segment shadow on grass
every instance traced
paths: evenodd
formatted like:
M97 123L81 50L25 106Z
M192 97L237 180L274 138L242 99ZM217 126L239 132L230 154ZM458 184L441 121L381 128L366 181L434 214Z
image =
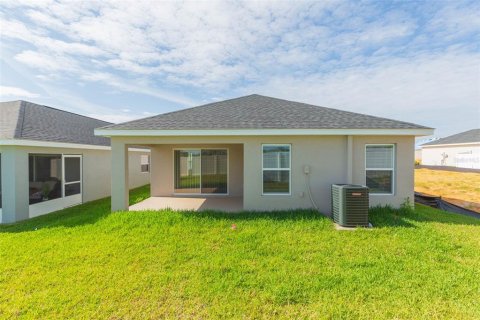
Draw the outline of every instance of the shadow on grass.
M388 206L371 208L369 212L369 219L372 223L374 227L392 227L417 228L419 223L437 223L463 225L476 225L480 226L480 220L465 216L454 214L426 206L417 204L415 210L401 209L395 209ZM298 210L270 211L265 212L255 211L248 211L233 213L209 210L197 212L193 211L187 211L179 212L183 215L216 219L253 220L265 219L276 220L313 220L326 219L331 220L331 217L322 214L314 210L304 209Z
M417 223L438 223L456 225L475 225L480 226L480 220L475 218L452 213L419 204L415 204L415 210L401 209L394 209L388 206L371 208L369 213L369 217L374 227L398 227L413 228L417 227Z
M13 233L28 232L38 229L66 227L70 228L94 224L110 215L110 197L97 200L42 216L13 224L7 225L0 225L0 233ZM370 210L370 220L375 228L390 227L417 228L417 223L437 223L463 225L480 225L480 220L473 218L454 214L417 204L415 211L411 210L393 209L389 207L377 207ZM329 220L330 218L323 215L314 210L287 210L264 212L248 211L233 213L218 211L185 211L180 213L185 216L201 218L235 220L271 220L275 221L284 220ZM130 205L146 199L150 196L150 185L130 190Z
M67 228L93 224L111 214L110 207L110 197L107 197L64 209L55 212L12 224L0 225L0 233L10 233L27 232L39 229L64 227ZM150 186L148 185L130 190L130 204L139 202L149 197L150 193Z
M285 220L309 220L330 219L330 218L312 209L297 209L295 210L263 211L252 211L230 212L212 210L196 211L176 211L185 216L194 216L194 217L224 220L241 220L245 221L260 220L272 220L276 221Z

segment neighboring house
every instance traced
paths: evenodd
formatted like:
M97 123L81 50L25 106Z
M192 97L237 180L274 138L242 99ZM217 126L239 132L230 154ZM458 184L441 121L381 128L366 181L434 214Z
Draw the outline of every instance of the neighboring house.
M422 159L422 152L421 148L417 148L419 149L415 149L414 156L414 158L415 162L421 163Z
M433 129L414 124L258 95L251 95L96 129L96 135L111 137L114 162L112 178L112 210L128 210L128 177L124 172L128 165L127 150L128 145L145 146L151 149L151 197L217 197L227 199L241 198L243 210L270 210L314 207L313 200L322 213L330 213L331 202L330 191L331 184L340 183L367 184L370 188L370 205L387 204L398 207L408 199L412 202L414 194L414 145L416 136L433 135ZM309 197L310 189L313 201Z
M415 162L419 164L421 164L422 160L422 149L421 145L425 144L425 143L437 140L439 138L430 137L428 138L422 138L416 139L415 148Z
M60 110L23 101L0 102L0 223L9 223L34 217L84 202L110 196L111 166L110 139L94 136L94 128L109 125L110 123ZM141 169L149 169L141 165L141 161L148 160L149 150L136 149L129 152L129 188L149 184L149 172L143 173Z
M426 165L445 166L480 169L480 129L473 129L468 131L467 131L436 140L422 145L422 164Z

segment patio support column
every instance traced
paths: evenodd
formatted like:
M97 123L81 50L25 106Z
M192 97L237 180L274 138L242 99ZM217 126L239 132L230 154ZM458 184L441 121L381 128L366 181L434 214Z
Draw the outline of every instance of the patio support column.
M348 184L352 184L353 182L353 136L349 135L347 137L347 182Z
M257 196L262 194L262 162L261 144L253 141L245 141L243 145L243 164L244 168L243 187L243 206L244 210L255 210L255 201Z
M128 146L123 142L112 138L111 143L111 211L117 211L128 210L129 206L129 197L128 164Z
M2 161L1 165L2 175L1 173L2 192L2 215L1 223L11 223L29 218L29 200L28 187L29 183L28 168L28 153L24 150L15 146L3 146L1 152Z

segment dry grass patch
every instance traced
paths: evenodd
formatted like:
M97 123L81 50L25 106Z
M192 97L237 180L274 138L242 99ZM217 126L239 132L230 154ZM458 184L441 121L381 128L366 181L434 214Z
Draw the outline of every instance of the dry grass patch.
M438 170L432 170L423 168L415 170L415 191L428 194L440 196L445 198L452 199L454 203L462 205L462 202L474 202L469 207L480 212L480 174L467 172L457 172ZM469 205L464 203L463 205L468 207Z

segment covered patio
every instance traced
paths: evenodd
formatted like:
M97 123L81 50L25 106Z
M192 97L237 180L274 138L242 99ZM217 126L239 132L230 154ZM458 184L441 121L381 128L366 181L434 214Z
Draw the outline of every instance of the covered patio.
M125 210L135 211L148 210L160 210L165 209L195 211L212 210L230 212L236 212L244 210L244 144L236 139L219 139L213 143L203 142L210 139L192 137L181 139L177 137L166 138L152 137L129 138L129 143L119 142L112 138L112 171L116 173L112 175L112 211ZM147 148L151 151L148 163L141 164L148 167L150 175L150 193L151 197L132 206L128 206L128 190L126 186L130 175L124 170L130 166L125 156L125 150L130 146Z
M169 209L177 211L204 211L209 210L229 212L238 212L243 210L243 197L238 196L236 197L198 197L174 196L168 197L164 197L151 197L143 201L129 207L130 212L131 211L156 210Z

